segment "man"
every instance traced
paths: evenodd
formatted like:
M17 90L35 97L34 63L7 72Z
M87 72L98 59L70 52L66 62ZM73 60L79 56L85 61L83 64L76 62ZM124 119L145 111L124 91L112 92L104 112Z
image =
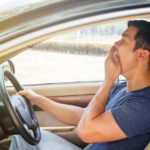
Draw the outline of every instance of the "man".
M121 40L115 43L109 53L105 62L105 79L103 84L89 104L87 108L82 108L75 106L71 106L63 104L58 103L48 99L35 93L31 89L27 89L18 93L25 96L29 99L31 103L37 105L57 118L62 121L69 124L77 126L77 135L84 141L88 143L95 143L90 145L91 146L86 149L91 150L143 150L149 141L150 139L150 69L150 23L145 21L129 21L127 30L123 32ZM49 149L66 150L68 146L70 150L74 150L81 149L75 146L67 144L64 147L62 143L59 148L51 145ZM121 74L126 78L127 82L119 85L113 88L114 83L120 74ZM13 149L16 144L21 140L16 138L12 142L10 149ZM44 144L42 142L47 133L43 137L40 145ZM48 139L46 140L52 143L57 143L55 142ZM30 149L27 145L26 145L26 149ZM43 147L38 146L42 149Z

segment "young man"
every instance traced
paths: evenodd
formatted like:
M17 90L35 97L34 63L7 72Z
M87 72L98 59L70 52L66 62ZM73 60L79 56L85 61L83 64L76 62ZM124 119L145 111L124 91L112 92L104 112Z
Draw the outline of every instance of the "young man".
M91 150L143 150L149 141L150 137L150 113L149 115L150 107L150 59L149 61L150 53L150 23L145 21L129 21L127 30L124 31L122 35L122 39L115 43L109 53L105 62L105 79L103 84L89 104L87 108L82 108L75 106L71 106L63 104L57 103L35 93L29 89L19 92L19 94L25 96L29 99L31 103L37 105L57 118L63 122L77 126L77 135L84 141L88 143L93 143L86 149ZM73 145L63 141L64 145L60 143L60 146L56 148L56 144L58 140L49 133L45 133L45 135L42 135L42 139L40 144L34 147L27 147L30 145L24 144L20 144L21 145L20 149L36 149L38 148L46 150L50 149L65 150L76 150L81 149ZM19 149L18 145L24 141L20 140L16 135L12 141L10 149ZM120 74L121 74L126 78L127 82L119 85L113 88L114 83ZM46 136L48 137L45 141L47 140L49 145L47 149L40 145L44 145L44 140ZM21 147L25 145L25 148ZM52 141L51 139L56 139ZM17 145L18 147L14 147Z

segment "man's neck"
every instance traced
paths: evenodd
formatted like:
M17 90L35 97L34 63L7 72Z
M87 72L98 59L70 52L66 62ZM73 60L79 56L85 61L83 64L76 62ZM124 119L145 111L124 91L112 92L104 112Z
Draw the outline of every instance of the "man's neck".
M126 78L127 80L127 89L126 90L127 92L132 91L139 90L144 88L150 86L150 73L148 70L147 72L137 73L131 76Z
M126 92L128 92L142 89L146 87L150 86L150 81L149 83L141 84L137 82L133 83L132 81L132 83L127 81L127 87Z

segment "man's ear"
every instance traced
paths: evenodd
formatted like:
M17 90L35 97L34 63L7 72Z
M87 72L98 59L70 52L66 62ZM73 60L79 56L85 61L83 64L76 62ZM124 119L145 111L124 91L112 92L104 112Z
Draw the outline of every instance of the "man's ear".
M137 51L137 59L142 60L149 59L149 51L147 50L140 49L138 50Z

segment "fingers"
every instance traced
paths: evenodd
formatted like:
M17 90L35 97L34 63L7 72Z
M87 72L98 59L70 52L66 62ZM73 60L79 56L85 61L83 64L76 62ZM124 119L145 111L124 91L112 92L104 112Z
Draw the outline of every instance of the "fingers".
M27 97L27 94L29 94L25 91L19 91L18 93L19 95Z
M118 48L117 50L115 46L114 45L111 49L105 62L105 79L108 80L114 80L114 82L119 75L120 75L121 69L120 56L119 58Z
M23 95L27 92L25 91L19 91L18 94Z
M16 94L17 94L17 93L16 89L11 90Z
M110 51L109 54L109 59L111 59L113 63L117 64L120 63L120 59L118 53L118 52L115 46L113 46Z
M112 46L112 47L109 52L108 57L112 57L115 50L115 46Z
M114 63L114 58L113 57L115 49L115 46L111 46L113 47L111 48L106 59L109 59L113 61Z
M13 91L16 95L19 91L17 91L14 87ZM23 86L21 91L25 90L29 89Z
M117 51L114 51L113 57L114 59L115 64L116 64L120 63L120 59Z
M106 59L106 61L112 61L110 62L115 63L114 57L115 47L113 46L110 50Z
M19 94L23 96L25 96L29 93L30 89L25 87L23 87L23 90L16 92Z

